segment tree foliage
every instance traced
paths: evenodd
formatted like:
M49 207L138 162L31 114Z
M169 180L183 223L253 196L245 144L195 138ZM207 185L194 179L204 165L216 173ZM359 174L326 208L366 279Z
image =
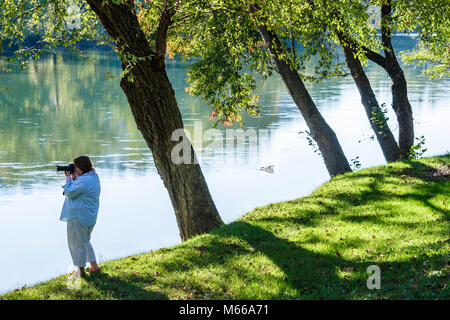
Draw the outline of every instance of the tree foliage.
M399 32L418 33L419 44L418 48L411 51L406 51L402 53L402 59L405 63L410 64L416 63L425 67L425 74L432 78L440 78L450 75L450 2L443 0L412 0L408 1L395 1L394 25Z
M195 96L201 96L213 109L211 119L215 120L214 127L220 122L225 126L231 126L234 121L243 122L241 112L245 111L252 116L258 116L261 108L257 103L258 98L253 92L256 88L256 71L264 79L270 76L273 68L269 55L252 23L246 10L241 3L230 1L226 3L219 1L196 1L194 7L190 5L178 10L180 23L176 23L168 43L169 54L181 56L185 59L192 59L192 63L188 67L188 79L190 86L185 90Z
M61 46L70 48L84 55L77 44L82 40L92 40L101 43L108 40L96 16L85 2L81 0L3 0L0 5L0 54L5 47L14 52L1 58L6 62L4 70L8 64L17 60L24 69L29 61L38 59L41 53L45 51L52 51ZM32 37L34 41L26 41L28 37Z
M184 2L177 7L176 22L169 32L168 50L171 57L177 55L185 59L193 59L188 71L189 93L199 96L214 109L210 118L227 126L236 121L242 123L242 112L257 116L261 110L253 91L258 82L270 76L276 68L257 30L257 21L263 21L268 30L273 30L282 41L282 47L277 49L279 57L290 64L292 68L298 71L303 80L318 81L331 77L348 75L340 47L342 43L337 34L344 35L345 43L351 47L356 58L364 65L369 59L386 68L386 54L392 54L391 58L396 59L389 41L392 36L399 33L417 33L419 37L419 49L401 53L404 62L426 65L426 73L431 77L441 77L448 73L449 47L448 4L442 1L376 0L363 1L355 0L280 0L276 1L197 0ZM155 18L150 9L142 17L143 24ZM389 13L381 18L381 9L388 4L390 9ZM255 4L259 9L252 13L250 9Z
M347 75L338 47L340 43L332 29L339 30L348 35L356 47L355 53L363 63L367 60L367 52L379 53L384 49L379 34L379 26L369 22L379 15L379 8L387 0L342 0L334 1L316 0L241 1L235 0L192 0L186 1L144 0L134 1L140 24L152 47L156 48L156 38L158 22L165 7L169 5L174 10L167 36L167 51L170 57L179 56L193 61L188 68L189 93L200 97L212 106L215 124L232 125L234 121L242 122L242 111L256 117L260 112L258 98L253 92L259 81L263 81L276 70L269 53L257 31L255 18L263 18L270 30L274 30L283 42L283 48L279 48L280 57L289 62L300 74L304 80L315 81L330 77ZM32 59L37 59L43 50L52 50L61 45L80 51L76 44L81 40L93 40L112 44L96 16L84 0L4 0L0 5L0 48L6 45L14 50L15 55L2 58L8 62L18 60L23 67ZM420 48L402 54L403 62L427 65L427 74L431 77L441 77L449 73L449 4L445 1L393 0L389 28L394 34L399 32L418 33ZM23 41L31 35L37 35L39 40L29 47ZM132 68L136 57L128 56L129 68L125 69L124 75ZM250 5L257 5L259 9L256 16L250 12ZM117 3L122 0L108 0ZM120 48L115 49L122 55Z
M315 81L334 75L343 75L342 62L337 58L334 44L327 42L322 27L315 24L308 25L308 20L313 19L310 8L311 4L284 0L275 2L267 1L258 2L260 9L257 14L251 12L250 7L254 2L250 1L220 0L199 0L185 2L176 7L175 21L168 34L168 50L170 58L177 55L183 59L191 59L192 63L188 67L188 81L191 85L186 89L191 95L199 96L213 108L211 119L215 119L214 127L219 123L230 127L234 121L243 124L242 111L254 117L260 115L260 106L257 102L258 98L253 92L259 82L268 78L276 69L268 49L262 40L257 28L258 19L262 18L266 23L269 30L275 30L283 42L283 48L279 48L279 56L300 72L305 79ZM140 21L143 26L151 25L158 12L157 5L141 6ZM146 34L151 39L155 31L150 28L146 28ZM314 64L313 71L305 69L310 63ZM298 47L300 40L305 43L301 51Z

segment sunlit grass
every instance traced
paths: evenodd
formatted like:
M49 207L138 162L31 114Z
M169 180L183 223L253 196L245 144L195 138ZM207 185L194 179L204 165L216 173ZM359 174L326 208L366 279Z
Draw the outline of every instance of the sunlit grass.
M66 275L30 287L4 294L0 299L387 299L449 299L449 260L450 155L446 156L394 163L336 177L316 189L310 196L257 208L240 219L208 234L196 237L177 246L102 263L103 273L82 278L79 289L68 289ZM378 265L381 270L381 289L368 290L366 283L368 275L366 271L369 265Z

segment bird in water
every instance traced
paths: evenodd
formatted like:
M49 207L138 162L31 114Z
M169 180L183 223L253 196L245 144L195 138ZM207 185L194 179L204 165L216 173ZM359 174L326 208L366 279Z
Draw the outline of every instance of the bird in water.
M266 167L261 167L260 170L263 171L267 172L268 173L274 173L274 165L270 165Z

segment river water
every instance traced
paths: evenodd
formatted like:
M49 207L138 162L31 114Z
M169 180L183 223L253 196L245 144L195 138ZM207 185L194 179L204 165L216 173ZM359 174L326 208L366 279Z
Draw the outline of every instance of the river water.
M102 190L99 217L91 239L99 262L180 243L176 221L168 195L154 166L151 153L137 128L118 80L107 79L106 74L120 75L120 65L114 53L102 50L88 50L92 62L88 63L70 52L60 51L53 55L44 56L26 69L0 74L0 86L10 89L0 91L0 293L48 279L68 271L71 265L66 236L66 223L58 221L64 199L61 186L64 182L64 174L55 172L55 166L67 164L76 156L86 154L90 156L101 179ZM167 71L175 91L186 129L190 133L211 193L222 218L227 224L257 206L305 196L329 178L321 158L308 143L306 135L298 132L307 130L305 123L279 77L275 75L258 86L259 101L263 107L259 118L244 117L246 124L241 133L253 138L233 145L233 134L240 134L234 126L211 131L211 108L185 92L185 66L181 61L167 60ZM348 159L358 159L362 168L385 163L381 151L372 133L356 88L351 78L342 78L306 85L326 120L335 131ZM425 136L426 157L449 151L449 134L450 104L449 79L428 81L417 68L405 67L410 100L414 113L416 136ZM390 79L379 67L369 64L366 69L379 102L391 106ZM389 122L394 134L398 134L395 113L388 107ZM395 43L399 47L411 46L411 41L398 38ZM270 165L273 170L260 170Z

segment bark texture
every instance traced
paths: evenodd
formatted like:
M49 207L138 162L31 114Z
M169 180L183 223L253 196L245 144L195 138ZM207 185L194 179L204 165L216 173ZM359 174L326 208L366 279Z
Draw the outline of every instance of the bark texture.
M175 213L182 240L210 231L223 224L211 196L200 167L197 163L187 164L175 164L171 158L172 149L179 142L170 140L175 129L183 128L182 118L176 101L174 92L165 70L164 62L166 33L173 13L167 5L161 16L157 32L157 40L156 51L152 50L137 20L132 0L118 5L110 1L102 5L103 0L86 0L99 18L106 30L123 53L130 54L136 57L146 58L136 62L130 73L121 79L120 85L126 96L137 125L152 153L156 167L168 191ZM127 67L129 61L121 55L122 69ZM194 151L189 141L191 154L195 157ZM131 74L133 78L132 83L130 79Z
M394 136L391 131L385 119L369 81L359 60L355 55L350 43L346 41L344 35L338 32L337 33L346 58L346 62L349 69L360 94L361 100L373 131L382 150L384 156L387 162L392 162L400 159L400 151Z
M381 5L381 28L382 42L385 54L384 56L364 46L358 46L355 42L351 40L351 35L345 34L345 41L348 46L354 50L361 49L368 59L382 67L388 74L392 82L391 90L392 96L392 106L396 114L399 130L398 140L399 158L404 159L409 158L411 148L414 142L414 128L412 110L407 93L407 84L405 76L397 59L391 41L392 9L391 0L384 0ZM340 13L335 9L333 16L339 19ZM341 32L340 39L343 36Z
M381 9L382 41L385 54L385 62L384 67L391 79L392 83L391 92L392 90L393 108L396 114L399 126L399 140L400 156L405 159L409 157L411 148L414 143L414 128L412 110L407 93L407 84L406 79L399 63L395 55L391 40L391 31L390 27L391 23L391 1L387 0L382 4Z

